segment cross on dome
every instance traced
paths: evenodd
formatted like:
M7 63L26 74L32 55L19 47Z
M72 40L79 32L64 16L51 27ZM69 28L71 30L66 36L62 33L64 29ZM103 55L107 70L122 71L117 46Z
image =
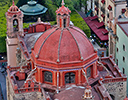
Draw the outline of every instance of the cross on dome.
M13 1L13 7L15 4L14 0Z
M62 0L62 1L61 5L64 6L65 5L64 0Z

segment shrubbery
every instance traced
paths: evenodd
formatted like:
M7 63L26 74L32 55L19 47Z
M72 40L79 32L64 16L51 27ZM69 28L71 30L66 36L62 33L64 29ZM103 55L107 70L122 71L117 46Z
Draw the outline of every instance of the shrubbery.
M12 0L2 0L4 1L0 1L0 53L6 52L6 40L5 42L6 36L6 30L7 32L6 27L6 18L5 14L9 8L12 4ZM15 0L15 2L16 4L18 0Z
M84 31L87 36L90 37L91 33L90 29L83 19L76 11L72 11L70 16L72 16L70 18L74 25L75 26L79 27L80 29Z

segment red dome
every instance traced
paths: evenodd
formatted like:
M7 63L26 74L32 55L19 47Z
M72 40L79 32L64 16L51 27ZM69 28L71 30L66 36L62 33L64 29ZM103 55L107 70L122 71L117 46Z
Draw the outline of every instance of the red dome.
M41 61L52 62L74 62L72 61L78 62L86 59L93 54L94 54L94 49L91 43L88 39L83 31L76 27L72 26L73 27L63 28L65 29L57 28L53 27L53 28L49 30L42 34L36 42L34 47L33 54L35 55L36 59L40 59Z

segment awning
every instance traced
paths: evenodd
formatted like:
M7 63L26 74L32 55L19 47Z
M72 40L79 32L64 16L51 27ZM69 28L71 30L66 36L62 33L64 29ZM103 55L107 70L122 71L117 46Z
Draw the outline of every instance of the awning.
M98 22L94 23L97 29L98 28L99 28L103 26L105 24L102 22Z
M106 31L104 28L100 28L102 29L93 30L94 32L101 41L108 41L108 35L106 33L106 35L102 33Z
M108 41L108 32L104 27L103 28L104 24L103 22L98 22L97 18L99 17L95 16L92 16L94 17L88 17L84 18L84 20L90 28L98 38L102 41Z
M90 20L94 20L98 18L98 16L96 15L94 16L89 18Z

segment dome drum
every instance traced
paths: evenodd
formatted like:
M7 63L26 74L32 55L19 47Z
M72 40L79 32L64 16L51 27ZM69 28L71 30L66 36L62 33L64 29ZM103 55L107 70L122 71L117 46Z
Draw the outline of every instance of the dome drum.
M66 85L71 84L81 85L85 83L86 82L85 78L82 74L82 69L83 67L79 68L69 69L70 68L58 70L57 69L53 69L46 67L46 68L44 67L36 66L37 70L36 74L35 72L36 80L36 81L40 83L49 84L53 85L57 87L57 83L59 87L62 87ZM89 65L84 67L84 69L85 73L86 73L88 78L96 78L98 75L97 70L96 61L94 62ZM57 73L59 73L59 77L57 77ZM72 78L69 80L67 79ZM56 82L59 81L58 83ZM47 80L48 79L50 80Z

